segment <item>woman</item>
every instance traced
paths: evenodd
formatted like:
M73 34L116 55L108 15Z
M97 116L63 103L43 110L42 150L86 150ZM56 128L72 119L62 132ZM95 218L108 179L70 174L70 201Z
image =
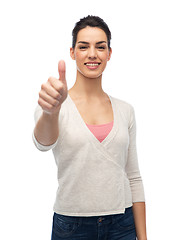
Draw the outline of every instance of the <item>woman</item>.
M100 18L96 16L87 16L79 21L75 26L73 30L73 42L70 51L71 58L76 61L77 69L76 81L73 87L68 90L66 79L65 61L60 61L58 65L59 79L50 77L46 83L42 85L39 95L38 105L35 111L35 118L36 124L33 134L33 139L36 146L39 150L44 151L52 149L58 168L58 181L59 185L54 206L54 211L52 231L52 240L69 239L75 240L80 239L135 240L137 235L138 240L143 240L147 239L146 235L145 210L145 202L143 185L138 165L136 150L136 127L134 109L130 104L122 100L112 97L104 92L101 85L103 71L111 57L112 51L110 45L111 33L106 23Z

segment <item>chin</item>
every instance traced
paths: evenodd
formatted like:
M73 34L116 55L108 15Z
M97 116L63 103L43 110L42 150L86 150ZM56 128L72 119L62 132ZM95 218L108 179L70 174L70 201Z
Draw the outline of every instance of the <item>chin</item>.
M102 72L97 72L99 73L92 71L90 73L88 72L84 72L78 69L79 73L85 77L91 79L89 78L94 79L99 78L102 74Z
M93 74L83 74L83 76L85 76L87 78L95 79L100 77L102 74L103 73L97 74L91 73Z
M99 78L102 74L102 73L98 75L89 75L88 78L94 79Z

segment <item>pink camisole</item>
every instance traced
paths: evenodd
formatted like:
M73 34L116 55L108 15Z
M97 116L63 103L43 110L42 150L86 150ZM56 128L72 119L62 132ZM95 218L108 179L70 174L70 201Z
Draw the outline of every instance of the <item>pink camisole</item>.
M105 124L96 125L92 125L86 124L89 129L100 142L102 142L104 140L111 130L113 126L113 121Z

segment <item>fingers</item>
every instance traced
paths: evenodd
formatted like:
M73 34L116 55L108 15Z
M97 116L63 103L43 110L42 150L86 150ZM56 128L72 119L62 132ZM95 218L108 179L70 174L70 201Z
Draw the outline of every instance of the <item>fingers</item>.
M50 110L53 106L44 100L45 99L39 98L38 100L38 104L44 109L42 110L50 111Z
M55 113L59 111L60 107L61 106L54 106L50 104L46 101L45 101L41 98L39 98L38 103L41 107L42 107L43 111L49 114L54 113L55 111Z
M44 91L49 95L54 98L59 100L61 95L62 95L62 90L60 85L59 87L58 81L57 79L49 78L50 79L46 82L48 83L42 84L41 89L42 90Z
M56 107L57 106L59 105L59 101L58 98L54 98L52 97L47 93L43 90L42 89L39 93L39 98L43 99L44 101L51 105Z
M64 61L62 60L60 61L59 61L58 65L59 79L60 81L65 82L66 80L66 75L65 77L66 73L66 66Z
M42 108L43 110L48 112L49 113L57 113L60 109L61 105L65 99L66 99L68 90L67 89L66 77L65 75L66 71L65 62L62 60L58 62L59 79L52 77L49 78L47 82L41 85L41 89L39 93L39 98L38 103Z
M48 82L41 85L41 89L39 93L39 98L38 103L43 109L44 110L52 112L55 110L56 112L56 108L59 108L61 104L59 100L62 98L62 95L50 84L50 80L53 81L54 79L54 82L59 80L51 78L50 79Z

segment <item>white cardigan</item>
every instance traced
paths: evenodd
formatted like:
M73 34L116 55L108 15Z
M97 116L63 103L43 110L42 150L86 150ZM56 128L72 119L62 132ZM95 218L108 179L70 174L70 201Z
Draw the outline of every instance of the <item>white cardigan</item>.
M145 202L144 189L142 179L139 170L136 147L136 124L134 110L132 105L124 101L108 95L111 102L114 115L114 122L113 127L110 132L104 140L100 142L87 127L69 93L67 97L62 104L59 116L59 135L58 139L53 145L47 146L41 145L36 139L33 132L33 140L37 148L42 151L47 151L52 149L58 169L58 188L54 205L53 210L57 213L70 216L97 216L122 213L135 202ZM35 111L35 124L42 113L42 108L38 105Z

